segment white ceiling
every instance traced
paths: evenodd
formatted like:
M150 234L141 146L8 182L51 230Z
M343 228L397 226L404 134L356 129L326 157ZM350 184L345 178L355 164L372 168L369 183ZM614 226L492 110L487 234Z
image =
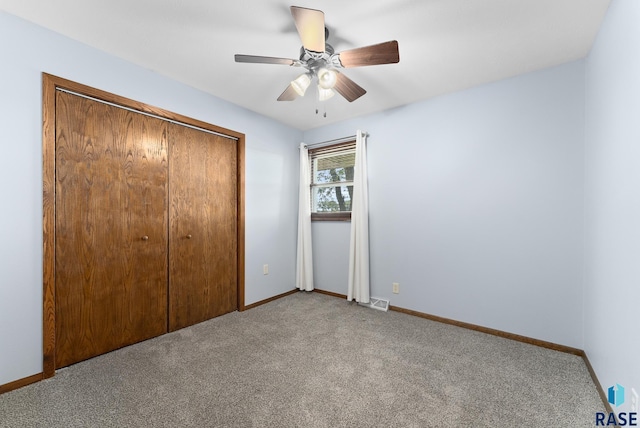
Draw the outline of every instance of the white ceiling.
M587 55L611 0L302 0L223 0L0 0L0 9L259 113L303 130L383 110L578 59ZM302 69L283 65L234 63L235 53L298 59L301 44L289 10L290 5L319 9L325 12L325 22L331 33L328 41L338 51L394 40L399 42L400 63L344 70L345 74L369 92L351 104L338 95L321 105L310 90L305 98L290 102L277 102L277 98ZM327 117L314 113L318 104Z

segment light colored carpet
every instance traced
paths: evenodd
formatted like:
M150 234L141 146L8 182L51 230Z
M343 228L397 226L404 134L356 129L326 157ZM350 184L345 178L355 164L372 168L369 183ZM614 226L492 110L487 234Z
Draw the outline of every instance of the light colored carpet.
M242 313L233 313L59 370L55 377L0 396L0 427L466 427L594 427L596 412L605 410L582 358L399 313L370 310L337 298L314 293L301 292Z

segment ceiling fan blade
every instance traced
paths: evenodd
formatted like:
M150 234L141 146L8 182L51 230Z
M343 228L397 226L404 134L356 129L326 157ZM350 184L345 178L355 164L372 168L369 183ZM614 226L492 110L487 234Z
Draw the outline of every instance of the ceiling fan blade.
M278 97L277 101L291 101L295 100L298 96L298 94L293 88L291 84L285 89L285 91Z
M365 90L343 74L336 72L337 76L337 80L335 86L332 88L350 102L352 102L360 97L365 94L366 94L366 90Z
M339 58L342 66L346 68L384 64L397 63L399 62L399 57L398 42L394 40L374 45L354 49L345 51L339 53Z
M273 64L292 65L296 64L296 61L291 59L271 57L249 55L235 54L235 62L244 63L254 63Z
M290 6L291 12L294 19L296 27L301 39L303 45L305 49L316 52L325 52L325 28L324 13L319 10Z

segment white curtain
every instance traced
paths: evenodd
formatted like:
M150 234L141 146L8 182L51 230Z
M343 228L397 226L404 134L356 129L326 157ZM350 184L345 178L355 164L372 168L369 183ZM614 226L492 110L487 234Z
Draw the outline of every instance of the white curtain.
M313 279L312 252L311 227L310 184L311 174L309 160L308 147L302 142L299 149L300 155L300 172L299 195L298 230L296 271L296 287L302 290L310 291L314 290Z
M366 154L366 135L358 130L356 136L356 149L353 186L353 198L351 204L351 234L349 260L349 272L347 300L354 300L361 303L369 303L370 299L369 264L369 240L368 217L368 196Z

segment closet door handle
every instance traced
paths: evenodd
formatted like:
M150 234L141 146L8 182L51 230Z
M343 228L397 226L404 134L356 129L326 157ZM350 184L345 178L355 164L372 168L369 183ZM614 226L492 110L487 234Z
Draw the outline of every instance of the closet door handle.
M149 237L147 235L143 235L141 239L144 241L150 240L149 239Z
M192 235L191 234L187 234L186 237L187 239L191 239L192 237Z

